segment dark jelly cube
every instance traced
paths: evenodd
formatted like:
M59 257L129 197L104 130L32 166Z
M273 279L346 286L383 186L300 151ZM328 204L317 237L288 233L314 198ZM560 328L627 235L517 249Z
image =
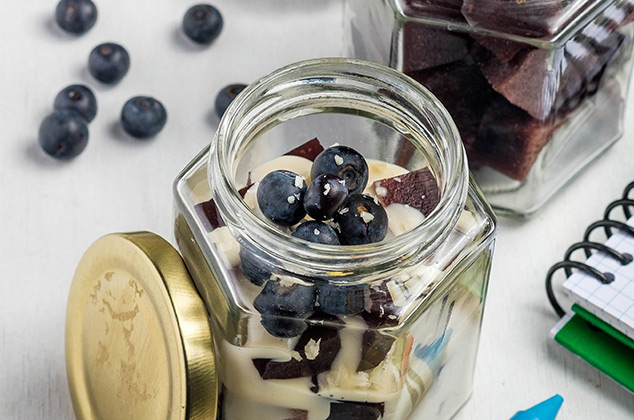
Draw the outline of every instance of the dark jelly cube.
M403 27L403 43L405 47L403 50L403 72L409 72L422 70L442 65L461 60L468 54L472 40L467 36L463 34L451 32L444 28L435 28L415 22L406 22Z

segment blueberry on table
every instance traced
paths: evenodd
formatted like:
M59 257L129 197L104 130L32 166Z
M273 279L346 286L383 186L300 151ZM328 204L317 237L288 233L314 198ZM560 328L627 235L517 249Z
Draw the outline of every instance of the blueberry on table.
M97 111L97 103L96 98L91 89L86 86L79 84L74 84L65 88L56 95L54 102L54 107L56 111L67 109L77 113L89 123L95 118Z
M347 201L340 211L336 213L333 219L339 232L339 236L342 244L349 245L358 245L378 242L384 239L387 233L388 225L388 217L385 210L378 201L371 197L361 194L354 194L349 196Z
M221 13L214 7L208 4L199 4L191 7L186 12L182 22L182 28L185 34L193 41L200 44L210 44L218 37L222 30L223 26L223 19Z
M253 301L254 306L262 316L262 325L270 334L277 337L288 338L297 336L306 330L307 326L304 319L313 314L315 302L315 291L312 286L295 283L291 284L281 280L268 280L259 295Z
M283 170L278 170L269 173L260 181L257 192L257 199L260 209L265 216L276 224L284 226L291 226L299 222L305 215L305 211L302 203L307 186L304 179L294 172Z
M167 120L167 114L163 105L157 100L151 97L143 96L137 96L128 100L124 105L121 112L121 125L125 132L134 137L141 139L152 137L162 130Z
M301 224L293 231L292 236L308 241L318 243L330 245L341 245L336 231L331 227L323 222L315 221L306 221Z
M105 43L99 45L92 50L89 56L88 64L88 68L93 77L102 83L113 84L121 80L126 74L130 67L130 57L126 49L120 45L115 43Z
M92 28L96 22L98 14L95 4L90 0L61 0L57 5L55 15L56 23L65 31L77 35L83 34Z
M348 190L344 184L344 181L337 176L332 174L322 174L312 180L311 184L308 187L304 199L304 208L308 215L317 220L324 220L332 218L335 213L341 208L346 201L348 196Z
M222 117L230 104L235 98L247 85L243 84L231 84L224 87L217 95L215 101L215 111L219 118L223 118Z
M44 119L40 126L38 140L41 147L46 153L55 158L64 160L73 158L80 154L85 148L88 142L89 134L86 121L76 113L70 110L61 110L55 112Z
M364 284L349 284L351 285L341 284L319 283L316 285L318 298L318 308L321 312L332 315L352 315L357 314L364 310L368 286Z
M316 179L319 175L326 174L332 174L342 179L350 194L361 193L367 185L369 172L367 163L361 154L352 148L345 146L333 146L320 153L314 161L311 170L311 179Z

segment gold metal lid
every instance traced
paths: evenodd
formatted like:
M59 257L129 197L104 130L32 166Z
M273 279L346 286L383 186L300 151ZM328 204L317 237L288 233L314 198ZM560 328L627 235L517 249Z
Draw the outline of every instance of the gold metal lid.
M191 420L216 418L218 387L212 338L205 307L178 252L165 240L151 232L112 234L97 240L85 253L76 270L69 297L66 322L66 358L68 379L76 417L80 420L111 420L140 419Z

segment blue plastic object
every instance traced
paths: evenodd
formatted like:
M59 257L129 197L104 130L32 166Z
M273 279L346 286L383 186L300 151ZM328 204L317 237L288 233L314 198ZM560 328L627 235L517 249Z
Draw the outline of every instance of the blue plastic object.
M554 420L556 417L563 402L563 399L558 393L552 397L526 410L517 412L510 420Z

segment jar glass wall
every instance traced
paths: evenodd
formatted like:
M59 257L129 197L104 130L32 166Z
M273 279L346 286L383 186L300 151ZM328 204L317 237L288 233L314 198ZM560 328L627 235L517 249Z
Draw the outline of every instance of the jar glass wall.
M408 74L430 89L447 108L457 125L466 148L471 170L493 207L501 212L517 215L530 215L621 136L625 101L630 77L634 10L627 0L555 2L510 2L495 0L482 1L346 0L346 14L349 54L391 66Z
M409 78L386 67L356 60L324 59L298 63L279 70L251 85L234 101L223 118L212 146L197 156L175 181L176 210L175 237L209 313L217 353L219 378L222 385L220 408L223 419L343 419L354 413L371 418L402 420L425 414L439 419L450 418L469 397L488 280L496 227L495 218L475 185L469 181L464 153L454 123L436 99ZM432 175L440 193L435 207L424 215L409 207L386 207L391 225L386 240L363 245L324 245L300 240L262 218L255 199L259 180L271 169L291 169L310 181L311 153L335 143L355 148L369 161L370 179L399 178L424 170ZM268 303L286 309L269 312Z

